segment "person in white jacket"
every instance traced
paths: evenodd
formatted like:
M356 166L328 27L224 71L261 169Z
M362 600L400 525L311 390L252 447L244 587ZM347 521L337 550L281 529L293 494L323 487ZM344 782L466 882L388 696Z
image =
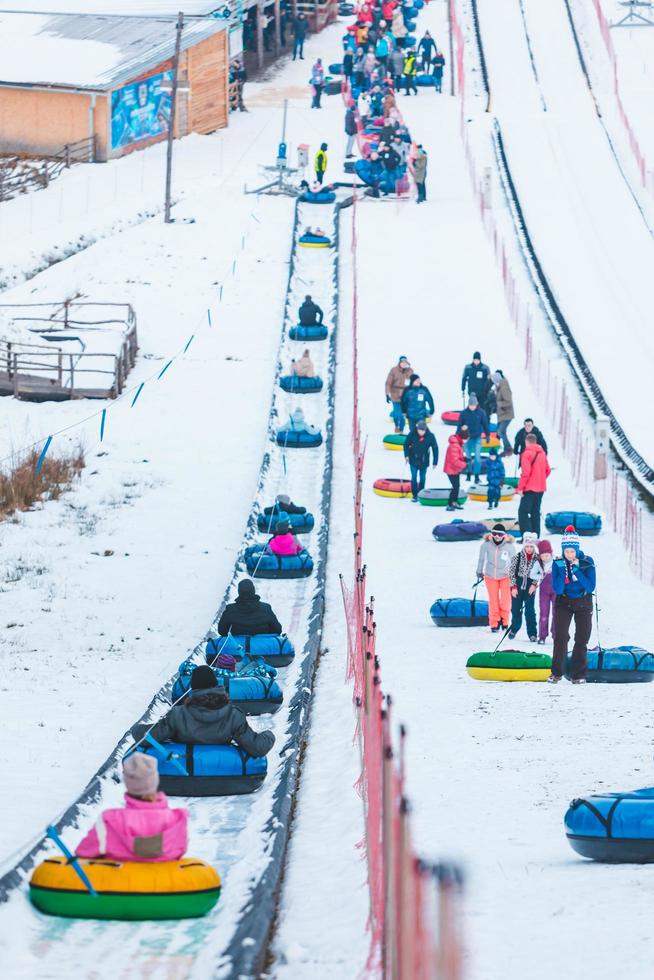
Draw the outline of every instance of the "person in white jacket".
M359 95L357 101L357 109L362 122L364 124L370 113L370 101L368 93L366 91L362 91Z
M485 536L480 549L477 567L477 577L479 582L484 580L488 595L489 605L489 621L491 632L497 633L501 627L509 627L511 608L511 591L509 575L511 562L516 553L513 538L507 534L503 524L498 523L493 526L491 533Z

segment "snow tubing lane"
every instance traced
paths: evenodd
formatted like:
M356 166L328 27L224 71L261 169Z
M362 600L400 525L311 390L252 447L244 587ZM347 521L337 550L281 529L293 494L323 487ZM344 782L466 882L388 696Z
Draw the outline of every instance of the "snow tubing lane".
M390 434L383 437L383 445L385 449L395 451L402 451L407 437L403 434Z
M466 664L467 672L472 679L509 682L518 681L546 681L550 675L552 659L549 655L538 653L528 653L512 650L506 650L494 653L484 652L477 652L470 657Z
M310 576L313 570L313 561L306 549L296 555L276 555L266 551L266 545L254 545L246 549L246 565L248 574L253 577L272 579L292 579Z
M430 609L430 615L435 625L439 627L456 628L484 626L489 626L489 609L487 601L459 597L454 598L439 598L432 605Z
M478 540L483 537L487 530L485 524L478 522L474 522L458 521L456 520L449 523L439 524L434 527L432 533L436 540L442 542L454 542Z
M567 525L573 525L580 536L597 536L602 530L602 520L600 516L589 512L559 511L545 514L545 527L550 533L563 534Z
M121 920L150 920L191 918L205 915L216 905L221 893L221 879L215 869L203 861L190 857L168 862L121 862L96 858L92 859L78 858L79 863L97 893L93 897L66 858L47 858L35 868L30 881L30 899L33 905L45 914L64 917Z
M487 502L488 498L488 485L473 485L468 488L468 495L471 500ZM510 486L502 486L500 490L500 501L505 502L513 500L515 489Z
M267 664L274 667L281 667L288 666L293 660L295 656L295 650L293 644L285 634L259 634L251 636L236 635L230 634L229 636L209 638L204 653L206 662L211 666L220 653L228 654L234 656L237 661L245 657L260 658Z
M283 520L289 522L292 533L297 534L309 533L314 528L315 522L314 516L310 513L300 514L289 514L281 508L281 510L271 507L267 507L257 518L257 530L267 533L272 534L276 523Z
M267 758L253 758L241 749L233 745L204 745L167 742L162 744L170 755L165 761L157 756L155 750L147 744L140 746L139 751L157 757L160 779L160 790L169 796L202 797L226 796L250 794L259 788L267 773ZM182 775L174 761L185 767L188 775Z
M654 788L645 788L631 792L599 794L572 800L564 818L566 836L572 848L582 856L602 863L654 863Z
M266 674L264 669L259 673L254 673L241 676L233 672L214 667L214 672L218 682L224 686L231 702L247 715L255 716L275 713L283 702L283 693L275 678ZM172 688L171 697L172 702L179 703L184 700L191 689L192 676L195 670L200 664L187 661L180 666L179 675Z
M279 430L276 437L277 444L286 449L291 448L316 448L322 444L322 435L320 432L312 433L302 430Z
M308 377L300 377L293 375L279 377L279 385L284 391L295 394L303 394L320 392L323 387L323 382L321 378L317 377L310 378Z
M423 490L418 493L418 502L424 506L447 506L450 493L450 488L432 488ZM458 504L463 505L467 498L467 493L461 493L457 499Z
M382 478L377 480L373 484L373 491L378 495L384 497L397 498L408 497L412 496L411 482L409 481L393 478Z
M289 338L293 340L306 342L321 341L327 338L328 334L328 330L323 324L309 325L298 325L289 329Z
M619 647L602 649L597 647L588 650L587 657L587 671L586 678L589 683L646 683L654 681L654 655L645 649L635 646L624 645ZM568 655L566 663L566 676L570 676L571 655Z

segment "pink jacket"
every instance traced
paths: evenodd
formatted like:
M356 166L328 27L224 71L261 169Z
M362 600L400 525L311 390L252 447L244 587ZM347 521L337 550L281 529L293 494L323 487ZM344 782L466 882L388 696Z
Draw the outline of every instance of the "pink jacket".
M267 547L273 554L280 555L288 555L292 556L297 554L303 550L302 545L298 544L291 533L274 536L268 543Z
M169 809L167 797L160 791L153 802L140 800L125 794L125 808L104 810L100 815L95 825L77 846L76 854L81 857L91 858L103 856L120 861L157 862L177 860L185 854L188 844L187 822L189 813L183 808Z

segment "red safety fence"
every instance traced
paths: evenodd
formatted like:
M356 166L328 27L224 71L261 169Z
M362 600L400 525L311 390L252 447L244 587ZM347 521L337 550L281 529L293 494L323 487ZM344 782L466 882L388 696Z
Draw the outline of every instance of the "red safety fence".
M654 193L654 174L649 170L645 156L640 146L633 127L623 104L620 89L618 66L618 61L610 30L610 26L603 11L600 0L592 0L593 5L598 21L600 31L611 65L613 77L613 89L619 116L627 134L629 145L637 165L642 183L650 192Z
M356 206L355 189L352 234L352 345L354 406L352 428L354 475L354 579L351 589L341 577L348 643L346 678L352 683L356 722L355 736L361 751L361 775L356 785L364 803L364 843L368 871L370 948L366 969L367 976L380 976L385 980L461 980L463 973L463 946L460 933L461 871L453 864L424 862L415 853L411 839L410 808L405 792L405 731L400 727L399 740L394 739L390 697L383 694L379 659L376 653L376 628L373 599L366 600L366 570L363 561L363 509L362 494L365 447L362 440L358 409L358 320Z
M602 511L608 524L621 538L633 570L646 584L654 584L654 523L644 513L643 504L629 477L629 472L613 457L609 457L605 479L595 479L595 431L576 384L558 371L562 361L541 351L534 323L534 314L512 267L511 251L497 221L489 181L480 179L469 138L463 98L461 98L461 136L464 146L469 174L483 225L493 250L498 270L502 277L507 305L518 337L524 348L524 366L536 393L560 438L564 455L571 465L575 485L593 494L594 506ZM457 63L465 59L465 41L453 3L451 9L453 37L457 46Z

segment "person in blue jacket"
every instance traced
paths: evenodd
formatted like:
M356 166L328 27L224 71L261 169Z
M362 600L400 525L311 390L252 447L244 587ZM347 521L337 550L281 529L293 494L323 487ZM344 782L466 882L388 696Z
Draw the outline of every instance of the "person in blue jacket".
M465 451L472 462L472 473L477 483L481 470L481 447L482 437L487 439L490 431L489 419L484 409L480 407L479 400L476 394L472 393L468 401L468 407L460 413L457 432L466 426L469 432L469 437ZM472 478L470 473L468 479Z
M428 388L422 384L419 375L411 374L409 381L409 386L405 391L402 398L401 407L408 420L410 433L414 431L418 422L423 421L434 413L434 401Z
M571 666L571 679L573 684L586 683L587 648L592 628L592 598L596 585L596 569L592 558L581 551L578 535L573 525L569 525L565 530L562 539L562 557L555 559L552 566L552 586L555 596L553 619L553 655L552 672L549 683L559 683L565 671L570 624L574 618L575 632Z
M438 447L434 434L429 430L425 421L419 421L412 432L407 436L404 446L404 455L410 466L412 493L412 501L417 503L419 490L424 489L427 469L429 465L430 451L432 455L432 466L436 468L439 456Z
M429 31L426 31L418 45L418 53L421 57L421 66L423 72L428 72L433 58L436 52L437 48L436 44Z
M502 485L505 479L505 468L501 458L499 458L496 449L491 449L488 455L486 471L486 476L488 487L488 509L499 506Z

